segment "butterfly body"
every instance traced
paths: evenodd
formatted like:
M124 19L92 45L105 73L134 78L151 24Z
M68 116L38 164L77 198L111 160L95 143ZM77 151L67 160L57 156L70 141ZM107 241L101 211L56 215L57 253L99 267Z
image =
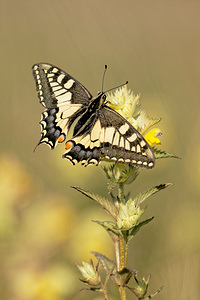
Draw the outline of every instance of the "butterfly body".
M153 168L155 161L154 153L151 148L142 136L128 121L115 111L106 105L106 97L105 93L101 92L94 98L87 89L79 82L67 73L52 65L44 63L33 65L33 73L36 83L39 98L41 103L46 109L42 114L42 118L40 122L42 129L41 134L41 138L38 144L47 143L53 149L59 143L65 141L72 124L74 124L73 134L71 139L67 141L65 146L66 151L62 157L69 160L74 164L81 162L81 164L86 166L92 164L98 165L102 158L107 160L125 164L131 164L148 168Z

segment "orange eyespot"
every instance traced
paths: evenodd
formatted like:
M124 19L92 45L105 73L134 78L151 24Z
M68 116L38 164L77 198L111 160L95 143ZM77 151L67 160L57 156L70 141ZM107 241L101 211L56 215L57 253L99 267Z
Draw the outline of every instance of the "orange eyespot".
M65 135L63 133L58 139L58 143L62 143L65 139Z
M72 141L68 141L68 143L67 141L65 145L67 146L65 146L66 150L71 150L71 149L73 146L73 142Z

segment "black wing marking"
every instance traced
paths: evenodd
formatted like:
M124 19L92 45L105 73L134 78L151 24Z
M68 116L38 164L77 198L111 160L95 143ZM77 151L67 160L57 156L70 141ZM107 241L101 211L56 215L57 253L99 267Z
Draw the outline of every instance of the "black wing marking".
M143 167L148 168L154 167L155 161L155 157L153 151L147 142L141 134L124 118L115 111L108 107L104 107L100 116L101 125L104 130L102 130L100 138L101 146L101 154L108 160L113 160L119 163L125 163Z
M80 162L86 166L90 164L94 164L98 165L102 158L106 160L113 161L124 164L131 164L142 167L151 168L155 165L155 159L153 151L141 134L125 119L111 108L104 106L96 114L91 115L90 119L86 121L87 126L83 126L82 130L78 132L78 135L74 136L71 140L66 143L66 151L63 156L65 158L69 160L74 164Z
M67 134L74 120L84 112L87 108L89 101L92 97L89 91L79 82L67 73L56 67L50 64L44 63L34 64L32 68L38 94L41 104L47 109L42 114L42 118L40 122L42 130L41 133L41 138L38 144L47 143L52 149L56 146L57 142L61 142L65 140Z

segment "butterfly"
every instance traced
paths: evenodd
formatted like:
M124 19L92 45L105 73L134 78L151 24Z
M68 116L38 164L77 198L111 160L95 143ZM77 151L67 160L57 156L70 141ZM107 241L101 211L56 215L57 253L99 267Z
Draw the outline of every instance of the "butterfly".
M79 162L85 166L92 164L98 165L102 159L122 164L131 164L137 166L148 168L152 168L155 163L155 157L152 149L142 135L121 115L106 105L106 94L102 91L95 97L78 81L70 75L53 65L46 63L39 63L32 66L33 73L40 102L45 108L40 122L41 128L41 138L37 146L43 143L49 145L51 149L55 148L57 144L66 141L65 146L65 152L62 157L67 159L74 165ZM67 140L68 133L73 124L74 125L72 138Z

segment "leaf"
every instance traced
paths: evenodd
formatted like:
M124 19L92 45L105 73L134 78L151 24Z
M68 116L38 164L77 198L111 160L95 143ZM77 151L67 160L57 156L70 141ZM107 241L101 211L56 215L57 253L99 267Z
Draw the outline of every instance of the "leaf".
M126 165L120 164L114 164L109 167L103 167L104 172L105 172L108 179L109 179L108 184L108 192L111 193L115 186L120 183L124 183L129 184L133 182L137 177L139 173L138 168L130 164Z
M145 192L138 194L134 199L134 200L137 204L141 204L143 202L149 197L159 191L163 189L172 185L171 183L167 183L165 184L161 184L150 189Z
M71 187L73 188L80 192L89 198L96 201L98 203L115 219L117 218L118 210L112 202L105 198L101 196L85 190L79 187L73 186Z
M117 184L118 182L118 181L114 176L111 178L110 179L108 182L108 186L107 187L109 195L110 194Z
M102 254L97 252L91 252L99 261L105 270L107 274L109 274L113 271L116 270L116 266L115 262L111 260Z
M141 227L147 224L153 220L154 218L155 217L151 217L141 222L135 226L134 227L132 230L130 230L128 237L128 241L129 241L137 234Z
M102 166L103 171L105 172L108 179L109 179L108 184L108 193L112 193L111 192L117 184L118 180L114 175L114 172L115 164L112 164L108 167Z
M109 221L103 221L103 222L95 220L96 221L92 221L102 226L108 233L114 242L118 241L120 233L119 230L118 230L115 228L113 223Z
M158 148L152 147L152 149L154 153L156 159L165 158L175 158L179 159L181 158L173 154L165 152L165 151L157 149Z

